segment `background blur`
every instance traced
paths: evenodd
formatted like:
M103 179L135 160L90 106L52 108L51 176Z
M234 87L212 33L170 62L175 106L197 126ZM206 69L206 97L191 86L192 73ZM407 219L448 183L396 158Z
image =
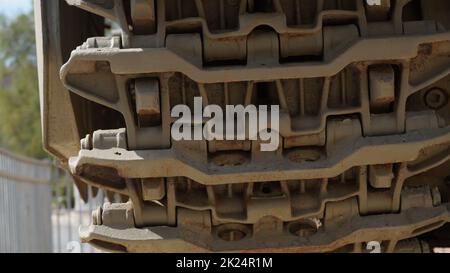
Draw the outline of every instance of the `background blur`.
M18 154L29 156L36 158L43 158L47 155L42 149L39 110L39 98L36 62L34 25L33 21L32 4L32 0L22 0L12 1L0 0L0 146Z
M78 229L80 225L89 223L91 211L102 203L103 197L101 193L95 198L90 198L88 204L82 201L69 176L57 166L42 148L37 67L34 26L33 4L32 0L0 0L0 252L95 252L92 248L79 242Z

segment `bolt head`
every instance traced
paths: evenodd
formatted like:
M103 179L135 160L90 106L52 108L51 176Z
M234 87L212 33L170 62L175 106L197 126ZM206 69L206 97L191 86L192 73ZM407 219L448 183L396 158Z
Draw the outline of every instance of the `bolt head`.
M437 110L442 108L448 104L448 93L443 90L439 88L433 88L426 92L424 99L427 106L428 107L432 109Z
M95 225L101 225L102 223L102 207L98 207L96 210L92 211L92 224Z

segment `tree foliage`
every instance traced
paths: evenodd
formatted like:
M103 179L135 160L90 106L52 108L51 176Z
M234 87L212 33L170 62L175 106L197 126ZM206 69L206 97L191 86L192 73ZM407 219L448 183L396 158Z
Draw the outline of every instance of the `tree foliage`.
M33 17L32 13L20 15L14 18L10 19L0 15L0 146L18 153L39 158L45 157L45 153L42 148L38 84L34 27Z

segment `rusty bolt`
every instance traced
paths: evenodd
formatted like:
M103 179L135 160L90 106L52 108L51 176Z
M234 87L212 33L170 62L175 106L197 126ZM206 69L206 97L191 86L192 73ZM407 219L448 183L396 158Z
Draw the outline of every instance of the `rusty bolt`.
M138 114L138 120L140 127L146 127L158 125L161 123L161 111L160 94L159 83L157 79L153 78L143 78L135 80L135 97L137 116Z
M448 101L448 94L443 90L439 88L433 88L426 92L424 99L427 106L432 109L437 110L447 105Z
M373 66L369 69L370 99L371 108L382 108L380 109L388 108L391 103L395 101L395 73L394 69L392 65L379 65Z

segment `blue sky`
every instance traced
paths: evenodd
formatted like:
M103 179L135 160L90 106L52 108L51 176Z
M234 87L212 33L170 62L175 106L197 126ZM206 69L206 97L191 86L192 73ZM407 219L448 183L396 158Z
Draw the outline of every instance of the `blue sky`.
M0 13L1 13L9 17L13 17L21 13L30 11L32 8L32 0L0 0Z

